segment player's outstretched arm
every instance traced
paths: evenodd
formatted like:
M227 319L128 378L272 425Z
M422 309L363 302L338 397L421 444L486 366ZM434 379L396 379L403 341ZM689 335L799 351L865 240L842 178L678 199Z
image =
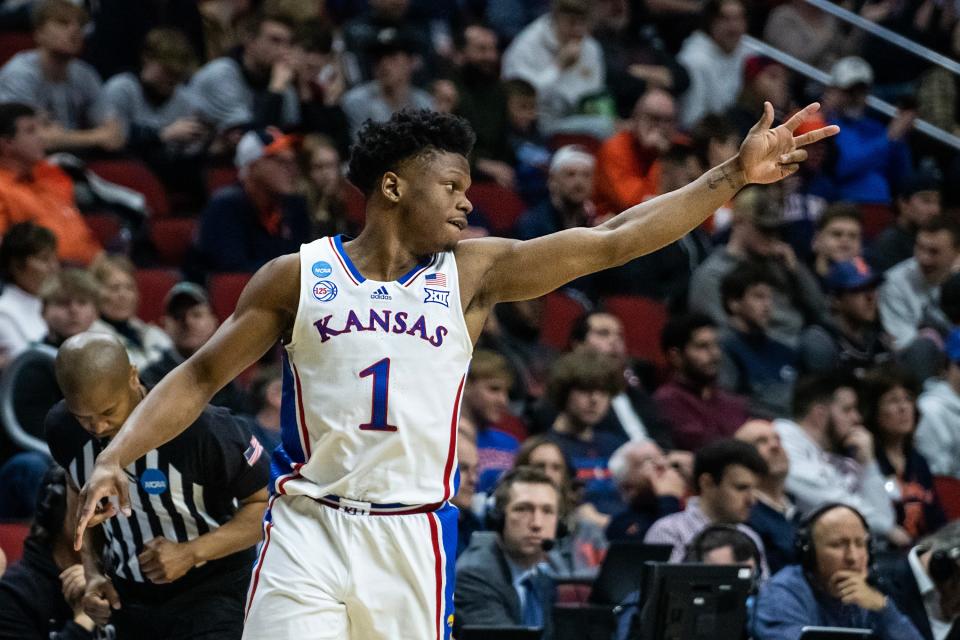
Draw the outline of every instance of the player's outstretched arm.
M294 254L273 260L256 273L241 295L235 311L200 350L166 376L140 403L106 449L98 456L93 470L79 497L75 547L79 550L85 527L95 525L116 514L114 506L101 506L103 498L118 495L121 512L129 513L128 481L122 469L155 448L177 436L196 420L213 395L263 355L292 327L299 299L299 256Z
M460 243L466 262L482 285L478 294L488 303L538 297L580 276L616 266L656 250L678 239L696 227L748 183L773 183L795 172L806 157L804 146L836 134L840 130L835 126L829 126L795 137L794 132L801 123L818 111L819 103L810 104L779 127L773 128L773 107L765 102L764 114L744 140L737 155L721 165L713 168L685 187L632 207L595 228L574 228L525 242L501 239L484 239Z

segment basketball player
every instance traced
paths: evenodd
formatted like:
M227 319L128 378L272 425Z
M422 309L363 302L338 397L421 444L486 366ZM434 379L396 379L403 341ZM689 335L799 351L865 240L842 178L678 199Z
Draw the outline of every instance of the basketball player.
M253 276L231 316L208 343L156 386L101 455L81 495L76 543L79 548L84 530L130 508L124 466L170 439L194 421L211 396L281 340L285 347L281 446L274 455L274 493L264 518L264 542L252 575L244 638L447 639L452 625L456 510L446 502L455 492L457 415L472 348L494 303L539 297L578 277L618 265L662 247L692 230L747 183L772 183L794 172L807 155L801 147L837 133L835 125L794 137L793 131L820 108L814 103L774 130L772 105L768 104L737 155L683 188L631 208L598 227L570 229L525 242L494 237L458 242L472 207L465 194L471 182L468 159L475 136L462 118L425 111L401 111L387 122L366 124L351 155L350 178L367 196L366 226L356 239L321 238L265 265Z

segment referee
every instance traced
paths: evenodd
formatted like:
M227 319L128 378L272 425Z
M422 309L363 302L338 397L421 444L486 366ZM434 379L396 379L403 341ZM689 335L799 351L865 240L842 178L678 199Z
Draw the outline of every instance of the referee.
M243 621L243 605L268 494L269 464L262 446L228 410L209 406L185 432L126 467L132 511L124 518L114 518L88 532L84 539L83 558L86 578L85 611L99 624L113 623L120 639L168 640L241 638ZM65 398L48 413L46 424L47 441L54 459L67 470L72 499L87 480L95 459L147 393L121 342L105 334L82 333L66 341L59 349L55 374Z

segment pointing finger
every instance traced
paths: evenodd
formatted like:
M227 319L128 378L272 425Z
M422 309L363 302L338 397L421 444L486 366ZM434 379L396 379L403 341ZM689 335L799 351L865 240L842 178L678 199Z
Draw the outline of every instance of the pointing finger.
M759 121L751 128L750 133L760 132L769 130L774 120L774 110L772 104L769 102L764 102L764 111Z
M823 139L836 135L841 129L835 125L828 125L830 126L823 127L794 138L794 142L797 147L807 146L808 145Z
M820 103L815 102L808 105L804 108L793 115L784 125L792 134L802 123L820 110Z

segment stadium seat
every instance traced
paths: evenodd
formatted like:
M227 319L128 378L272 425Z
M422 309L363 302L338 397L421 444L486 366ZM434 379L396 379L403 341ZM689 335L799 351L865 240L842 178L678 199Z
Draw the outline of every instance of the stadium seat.
M169 215L171 211L166 192L160 181L148 167L139 160L129 159L92 160L88 165L89 169L105 180L134 190L143 194L151 216L161 217Z
M588 134L558 133L550 137L548 144L551 150L555 151L563 146L572 145L579 145L583 147L592 154L596 154L604 141Z
M109 213L93 213L84 216L85 222L101 245L109 250L119 236L122 226L120 221L116 215Z
M2 32L0 35L0 65L4 64L17 53L35 47L32 34L28 32Z
M218 166L209 166L206 172L206 187L208 195L212 195L213 193L221 188L237 182L238 178L238 170L232 165L222 165Z
M182 265L186 254L192 243L197 224L197 220L190 218L177 218L171 217L152 220L150 224L150 237L160 262L164 265L176 268Z
M568 295L561 290L550 293L546 297L541 326L540 342L559 351L565 351L568 346L570 333L577 319L587 311L581 302Z
M365 211L366 201L365 197L361 191L350 183L345 181L341 190L341 194L346 206L348 219L358 227L362 227L365 222Z
M626 345L631 356L651 362L659 372L664 373L668 367L660 347L661 333L668 317L667 309L664 304L654 299L638 296L612 296L604 300L604 307L623 321Z
M0 548L6 556L8 566L20 560L23 554L23 543L30 530L30 522L6 522L0 524Z
M890 207L884 205L858 204L862 217L862 230L864 242L870 242L876 238L882 231L894 224L895 218L893 211Z
M512 190L505 188L494 182L479 182L473 184L467 192L467 197L486 217L490 224L491 232L498 235L510 235L517 221L526 208L522 199Z
M949 521L960 519L960 480L951 476L934 476L934 487L941 504Z
M138 269L135 275L140 297L138 317L147 323L155 323L163 316L163 300L169 291L181 278L178 271L170 269Z
M253 275L249 273L222 273L211 275L208 280L207 287L213 309L218 318L223 321L232 314L242 291Z

